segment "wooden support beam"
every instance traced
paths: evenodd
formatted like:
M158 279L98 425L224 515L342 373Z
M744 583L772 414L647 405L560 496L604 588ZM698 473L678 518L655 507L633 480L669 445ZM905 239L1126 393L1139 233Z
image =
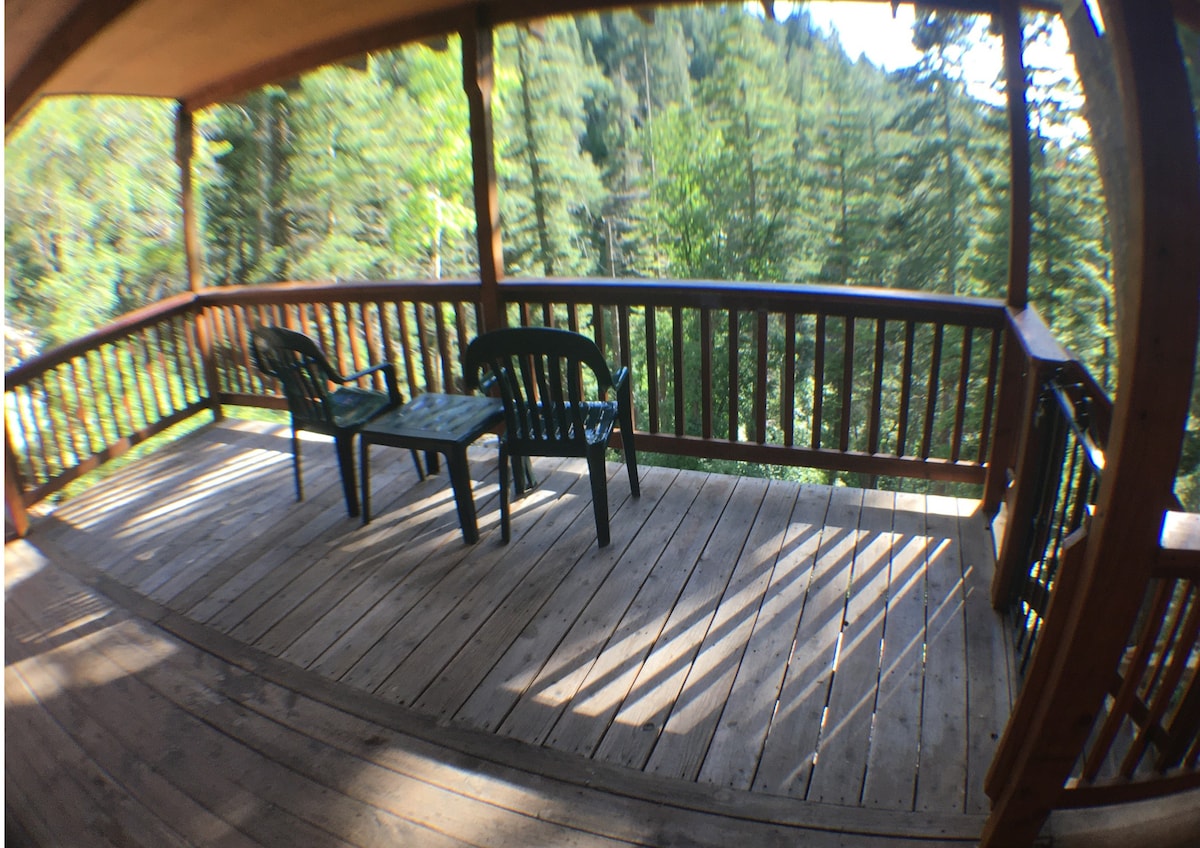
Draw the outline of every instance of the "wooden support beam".
M1014 712L1029 717L1020 727L1010 721L1001 743L997 767L989 777L994 804L980 841L983 848L1032 844L1058 800L1106 696L1156 562L1164 513L1176 471L1189 402L1197 333L1197 303L1200 299L1200 244L1194 236L1200 219L1200 171L1188 85L1169 0L1103 0L1103 11L1119 75L1124 126L1131 153L1130 293L1124 302L1113 426L1095 512L1081 559L1078 591L1056 600L1045 625L1057 638L1040 638L1029 671L1045 684L1024 687Z
M1031 159L1029 145L1029 124L1026 95L1026 79L1023 58L1023 37L1019 0L1001 0L998 15L1003 38L1010 153L1010 225L1007 303L1012 309L1022 309L1027 305L1031 236Z
M463 81L468 100L479 267L481 280L484 329L501 328L503 322L498 284L503 275L503 264L497 182L495 168L492 111L492 95L494 83L493 37L491 27L481 6L473 26L462 30Z
M203 287L201 256L202 252L198 220L195 209L192 164L194 148L194 129L193 112L181 101L176 110L175 154L180 178L180 199L186 272L190 291L194 294ZM214 358L210 320L207 310L199 308L196 314L197 339L202 360L209 405L216 421L223 420L223 409L219 399L219 378Z
M194 123L192 113L183 103L179 103L176 111L175 156L180 178L180 198L186 273L190 291L197 292L202 287L201 248L198 221L195 210L192 164L194 152Z

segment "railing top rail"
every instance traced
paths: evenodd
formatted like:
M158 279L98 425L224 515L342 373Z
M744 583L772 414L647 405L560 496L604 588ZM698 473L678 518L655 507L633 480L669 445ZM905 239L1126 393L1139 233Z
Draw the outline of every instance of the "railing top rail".
M131 312L96 330L36 356L5 373L5 386L10 387L29 381L58 366L109 342L193 309L197 299L192 292L169 297L150 305Z
M684 306L747 310L765 309L902 320L940 321L987 327L1001 327L1006 319L1003 300L863 286L839 286L810 284L653 280L523 279L509 278L500 284L501 295L507 300L533 299L574 301L593 300L612 305Z
M481 282L468 280L440 281L414 281L393 280L344 282L330 281L293 281L245 286L204 288L198 294L200 305L257 304L282 304L302 300L306 302L366 302L399 297L403 299L419 301L450 300L470 301L479 299Z
M1028 357L1032 360L1048 363L1067 363L1073 361L1073 356L1056 339L1036 309L1030 307L1008 310L1008 321L1015 337Z
M707 281L510 279L500 283L501 295L508 301L533 300L593 301L616 305L684 306L751 311L761 309L899 320L932 321L982 327L1002 327L1006 315L1002 300L869 287ZM409 300L478 300L481 286L478 281L396 281L353 282L299 281L232 287L208 288L195 293L178 294L123 316L110 324L24 362L5 374L6 385L18 385L105 343L199 306L245 304L275 304L295 302L368 302L398 297ZM1015 326L1024 327L1022 321L1014 317ZM1049 331L1036 319L1050 340Z

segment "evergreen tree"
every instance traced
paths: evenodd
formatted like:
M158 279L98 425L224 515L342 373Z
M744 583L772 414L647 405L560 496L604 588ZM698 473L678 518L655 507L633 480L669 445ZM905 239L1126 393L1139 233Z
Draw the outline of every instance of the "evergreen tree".
M497 47L496 135L498 150L497 161L507 273L516 275L567 276L603 273L597 228L603 193L599 172L582 145L585 130L586 96L598 81L593 63L587 62L574 22L555 18L536 36L524 27L506 27L500 30Z
M177 175L173 154L173 108L159 101L127 98L73 98L43 101L5 145L5 288L6 322L29 338L33 347L44 348L73 339L123 313L185 289Z

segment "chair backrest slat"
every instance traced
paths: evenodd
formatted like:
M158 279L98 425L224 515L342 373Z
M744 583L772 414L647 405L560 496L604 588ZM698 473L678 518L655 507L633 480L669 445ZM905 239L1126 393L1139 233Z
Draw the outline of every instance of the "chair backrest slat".
M469 387L479 387L482 374L494 376L505 406L507 438L514 443L572 446L582 449L587 440L587 419L583 391L585 367L591 372L602 396L614 384L611 372L594 342L578 334L550 328L514 328L487 334L477 339L469 346L464 364L466 382Z
M329 382L332 368L311 339L303 334L277 327L259 327L251 332L252 352L257 368L280 381L294 424L303 429L325 430L334 426L333 410L330 400Z

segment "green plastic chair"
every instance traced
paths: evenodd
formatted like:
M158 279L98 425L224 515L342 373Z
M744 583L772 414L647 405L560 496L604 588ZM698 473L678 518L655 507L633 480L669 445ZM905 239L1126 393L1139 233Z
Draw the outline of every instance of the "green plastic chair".
M249 338L252 355L257 369L281 382L291 418L293 462L297 500L303 500L299 431L304 430L333 436L349 516L359 516L359 511L353 450L353 438L365 424L385 412L401 405L394 366L390 363L377 364L355 373L342 376L334 370L318 344L311 338L301 333L279 327L267 326L253 329ZM382 373L387 387L387 393L348 384L377 372ZM414 451L418 474L423 478L423 473ZM339 387L330 392L331 384Z
M619 426L633 497L640 496L633 430L628 367L621 367L612 373L594 341L578 333L552 328L509 328L483 334L470 343L464 357L464 376L467 388L498 392L503 401L505 428L500 441L500 485L502 541L510 541L508 470L511 461L517 490L523 490L523 475L518 460L534 456L586 457L588 464L599 547L609 545L610 535L605 452L615 426ZM585 371L590 373L599 395L598 399L584 400Z

